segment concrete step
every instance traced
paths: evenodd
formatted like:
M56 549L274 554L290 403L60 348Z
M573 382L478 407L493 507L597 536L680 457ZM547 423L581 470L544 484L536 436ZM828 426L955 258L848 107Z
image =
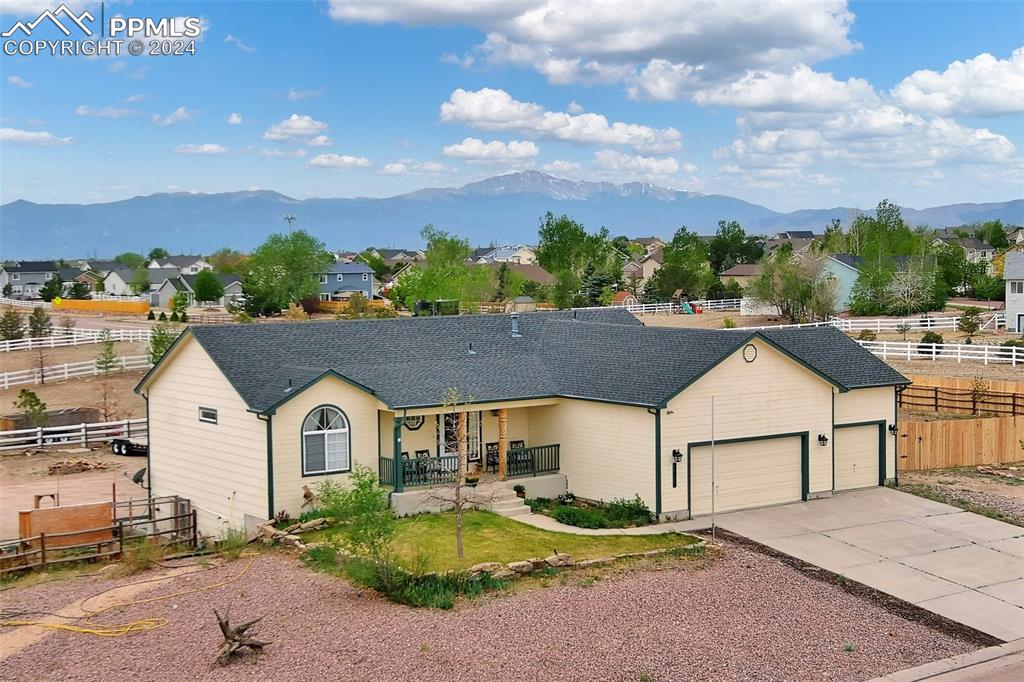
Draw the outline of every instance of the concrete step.
M493 510L500 515L508 517L516 517L528 515L532 513L530 507L523 505L518 508L500 511L498 510Z
M525 507L521 500L515 499L517 500L495 500L489 503L489 506L493 511L508 510Z

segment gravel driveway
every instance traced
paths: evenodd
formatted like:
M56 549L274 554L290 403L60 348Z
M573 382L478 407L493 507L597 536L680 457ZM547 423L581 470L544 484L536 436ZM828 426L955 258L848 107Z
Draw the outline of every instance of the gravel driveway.
M212 593L127 608L116 620L166 616L172 623L164 629L123 638L100 638L57 631L0 663L4 680L274 680L552 680L861 680L970 650L976 646L900 617L741 545L727 544L725 557L712 562L673 560L660 568L625 572L591 583L572 573L564 586L556 577L546 589L529 589L467 605L450 612L418 610L391 604L338 578L312 573L290 556L262 553L244 578ZM220 637L211 610L231 605L235 620L264 615L258 635L273 642L261 659L240 660L226 668L209 668ZM56 590L62 599L80 598L112 583L95 578L57 585L43 585L0 593L0 606L54 602L45 592ZM226 566L156 586L144 597L216 582L241 570L246 558Z

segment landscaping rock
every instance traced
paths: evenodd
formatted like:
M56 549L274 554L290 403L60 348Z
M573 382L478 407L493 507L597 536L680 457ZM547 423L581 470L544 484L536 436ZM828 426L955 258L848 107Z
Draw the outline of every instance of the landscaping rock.
M534 564L530 561L515 561L507 564L508 569L518 574L528 574L534 570Z
M495 570L489 572L492 578L497 579L502 579L506 580L519 578L521 574L503 567L502 568Z
M317 518L300 524L299 529L300 532L319 529L327 526L327 518Z
M575 563L575 568L584 568L611 563L615 561L616 557L602 557L593 559L580 561Z
M542 569L548 565L544 558L531 558L527 560L533 565L534 569Z
M564 567L574 565L570 554L557 553L550 556L545 559L545 563L549 566L556 567Z
M471 574L477 574L482 572L493 573L499 570L507 570L501 562L484 562L472 566L467 570Z

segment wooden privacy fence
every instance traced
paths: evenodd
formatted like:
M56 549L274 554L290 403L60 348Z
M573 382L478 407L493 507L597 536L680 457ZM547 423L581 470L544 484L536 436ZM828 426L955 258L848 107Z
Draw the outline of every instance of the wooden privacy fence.
M1020 443L1024 438L1024 417L1007 417L952 420L940 420L928 422L903 420L899 424L898 449L900 454L899 471L909 471L1012 462L1024 459L1024 449Z
M906 377L912 381L915 386L934 386L956 390L970 390L976 380L970 377L957 377L938 375L924 375L904 373ZM1024 394L1024 381L1019 381L992 379L984 379L987 390L1008 393L1019 393Z
M901 409L972 415L996 415L1015 416L1024 415L1024 394L973 389L951 389L934 386L926 386L910 385L898 393L898 404Z

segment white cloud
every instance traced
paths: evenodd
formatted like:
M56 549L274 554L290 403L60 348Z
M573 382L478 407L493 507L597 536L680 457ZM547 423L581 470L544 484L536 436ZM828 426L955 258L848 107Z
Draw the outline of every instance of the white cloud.
M264 148L260 152L260 156L268 157L287 158L303 158L307 155L307 151L303 148L299 148L291 151L279 149Z
M562 160L557 160L550 163L545 164L542 166L542 170L550 172L578 172L581 168L579 163Z
M139 103L145 99L145 95L141 94L134 94L127 97L122 100L126 103Z
M229 33L225 38L224 42L233 44L240 50L246 52L251 52L255 51L255 48L245 43L240 39L236 37Z
M239 125L243 123L243 117L238 113L233 112L226 118L226 122L231 125Z
M10 128L0 128L0 142L21 143L25 144L46 145L61 145L68 144L74 141L72 137L59 138L48 132L42 131L28 131Z
M678 149L682 146L682 134L674 128L657 129L642 125L608 121L606 117L595 113L574 114L546 111L541 105L515 100L505 90L485 88L477 91L455 90L447 101L441 105L440 115L442 121L463 123L475 128L487 130L511 130L526 134L578 144L629 145L639 151L660 152Z
M29 118L26 122L31 126L36 127L40 127L46 125L46 121L42 119L36 118Z
M595 151L595 166L602 169L645 177L662 177L672 175L679 172L680 168L678 161L671 157L659 158L625 154L616 150L606 149Z
M331 138L325 135L319 135L306 142L310 146L317 146L319 147L330 146L334 143Z
M302 90L298 90L294 87L289 89L287 96L289 100L296 101L321 96L325 91L324 86L318 89Z
M398 161L386 164L380 172L383 175L437 175L451 170L443 164L431 161L422 162L418 162L412 159L402 159Z
M474 65L475 61L475 57L470 54L465 54L461 57L456 54L446 52L442 54L440 61L443 63L452 64L460 67L464 69L468 69Z
M486 40L474 49L480 58L494 64L509 64L532 67L555 83L583 81L620 81L630 85L647 66L664 64L693 82L684 89L696 89L728 82L751 70L786 70L799 63L810 63L853 52L860 47L849 36L854 19L844 0L828 0L812 3L766 2L688 2L684 0L636 0L628 5L597 0L527 0L505 3L438 0L331 0L330 15L338 21L376 23L396 22L408 25L470 25L488 34Z
M579 114L584 111L584 107L574 100L570 102L567 106L567 111L572 114Z
M325 168L344 169L362 167L366 167L372 165L369 159L363 157L359 157L348 155L341 155L340 154L320 154L308 162L308 166Z
M787 73L751 72L734 82L711 89L699 91L694 94L694 100L701 105L725 106L757 111L816 112L830 112L846 109L852 106L876 103L878 99L872 86L865 79L851 78L844 82L836 80L830 74L816 72L806 65L800 64Z
M22 89L27 89L32 87L33 83L27 81L17 75L12 75L7 78L8 83L9 83L15 87Z
M993 116L1024 113L1024 46L1013 51L1009 59L1001 60L987 53L965 61L954 61L941 73L930 70L919 70L904 79L892 91L893 97L907 109L944 116Z
M263 135L263 139L284 142L307 142L318 137L328 129L328 124L318 121L307 115L292 114L289 118L271 126Z
M106 106L99 108L92 108L86 105L79 105L75 110L76 115L83 117L108 118L117 119L131 115L133 111L129 109Z
M167 116L154 115L152 119L155 124L166 127L184 121L189 120L193 118L194 112L181 105Z
M182 144L174 148L174 153L187 154L212 155L219 154L223 154L229 151L228 148L219 144L209 143L203 144Z
M534 142L513 140L508 142L498 141L493 141L486 143L476 138L465 138L461 143L445 146L442 153L447 157L461 159L471 162L520 162L532 159L539 155L540 150Z

